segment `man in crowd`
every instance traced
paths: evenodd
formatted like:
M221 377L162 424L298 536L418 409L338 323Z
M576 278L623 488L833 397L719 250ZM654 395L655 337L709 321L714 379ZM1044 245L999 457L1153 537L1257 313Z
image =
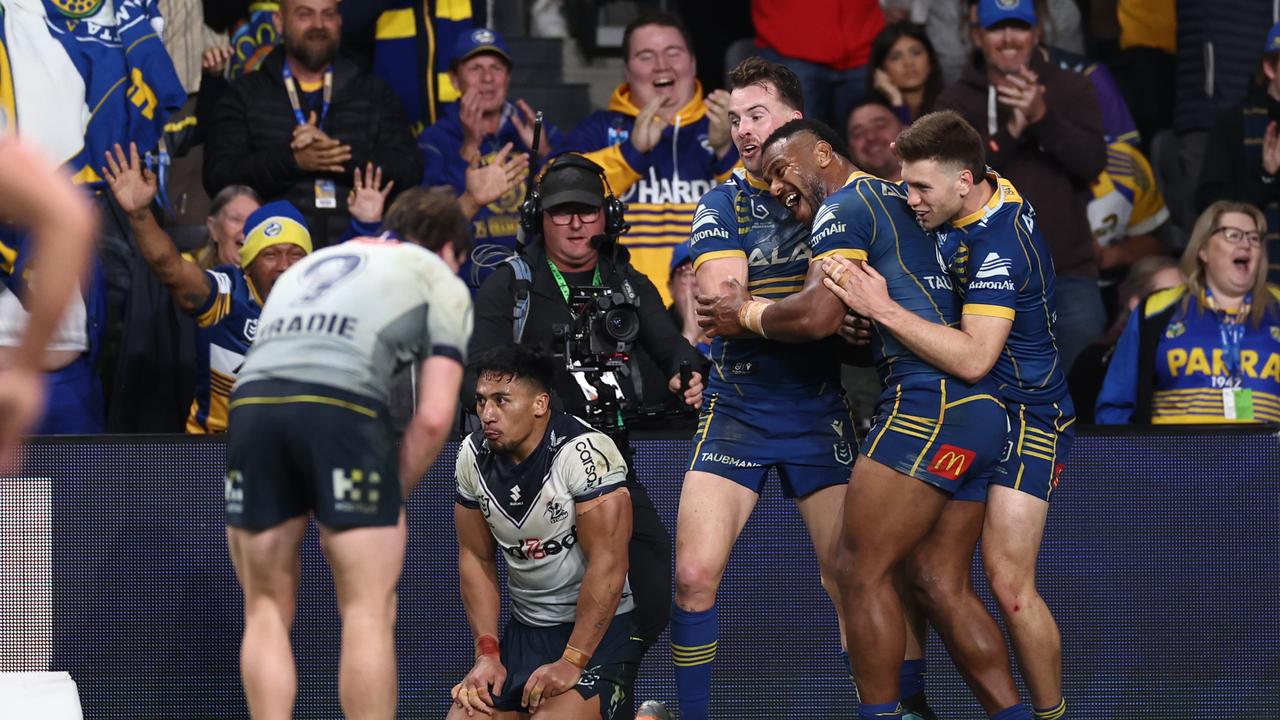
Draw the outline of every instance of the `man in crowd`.
M404 501L434 461L452 427L471 322L470 296L455 274L471 239L452 191L434 188L423 208L426 219L411 224L427 230L419 236L402 233L403 240L360 238L316 253L283 277L262 312L261 327L232 396L225 491L228 548L244 595L245 622L241 648L241 671L250 712L257 719L290 719L298 684L289 638L300 575L299 549L311 514L315 516L324 553L332 572L343 627L338 689L345 718L387 720L395 716L398 696L394 633L396 593L407 541ZM403 362L419 363L423 391L397 453L387 408L393 371Z
M1196 194L1196 204L1201 211L1217 200L1232 200L1250 203L1262 210L1266 219L1266 238L1270 283L1280 283L1280 22L1271 28L1259 63L1258 82L1252 83L1246 98L1220 114L1209 136Z
M414 145L412 133L394 93L382 81L363 72L357 65L337 53L342 26L337 0L283 0L276 18L283 40L256 71L232 82L214 111L205 148L204 185L211 196L227 185L244 184L254 188L266 201L286 199L299 209L320 247L336 242L348 226L347 200L353 170L371 162L401 189L417 185L422 177L421 158Z
M150 207L157 191L156 175L144 167L133 144L128 155L118 145L107 157L103 173L118 204L127 216L140 253L169 291L179 309L197 319L197 364L196 391L186 426L187 433L214 433L226 431L228 400L239 370L256 334L262 305L282 273L312 251L311 237L303 216L287 201L270 202L250 214L244 224L245 243L239 248L238 263L204 271L195 262L182 256L155 218Z
M1105 168L1107 157L1102 122L1095 93L1087 78L1049 63L1038 49L1040 30L1032 0L982 0L978 4L978 27L973 29L975 44L981 51L966 68L959 83L942 92L936 107L954 109L981 133L990 165L1013 183L1038 210L1037 223L1043 228L1057 273L1058 320L1056 333L1063 369L1068 371L1076 355L1105 329L1106 316L1097 282L1098 270L1095 250L1085 206L1089 186Z
M581 153L604 168L610 189L626 202L631 230L622 242L632 251L632 263L657 286L664 304L671 304L666 285L673 248L688 239L688 229L697 201L718 182L726 178L738 159L728 130L727 93L718 90L705 97L696 78L696 63L689 37L679 18L661 13L639 17L625 28L622 51L626 63L625 82L615 89L607 110L596 112L582 121L565 140L565 150Z
M627 462L613 441L580 419L551 407L554 366L550 357L524 345L504 345L481 354L472 365L477 376L476 410L483 427L463 440L456 463L457 496L454 513L459 549L459 580L469 625L475 637L476 661L469 673L453 690L454 706L448 718L462 720L478 712L517 711L551 717L632 718L631 688L645 644L634 633L634 600L627 576L632 513ZM495 553L500 548L508 566L512 613L498 642L500 598Z
M861 169L877 177L896 182L901 180L899 160L893 154L891 146L904 126L900 118L887 105L877 100L869 100L856 107L848 117L847 126L847 142L854 163Z
M448 185L461 195L465 186L465 172L469 164L477 160L486 164L493 161L503 146L509 143L519 152L531 152L533 147L534 111L524 100L507 101L513 61L501 36L494 31L479 28L459 37L449 75L462 96L459 102L445 107L439 121L427 127L419 137L426 172L422 182L426 186ZM482 207L473 220L473 236L477 250L492 245L509 252L515 249L524 184L517 181L497 200ZM560 141L559 130L544 124L537 162L547 157ZM485 268L473 266L470 262L463 266L463 278L473 287L479 287L495 263L485 263Z

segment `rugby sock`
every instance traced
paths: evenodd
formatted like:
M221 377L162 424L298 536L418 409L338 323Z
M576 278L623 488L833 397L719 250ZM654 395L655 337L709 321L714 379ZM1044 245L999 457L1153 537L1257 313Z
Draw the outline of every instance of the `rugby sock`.
M923 695L925 688L925 675L927 668L927 663L924 658L903 661L900 672L900 693L903 698L912 698L918 694Z
M902 718L902 709L900 703L896 702L881 704L874 704L860 703L858 709L858 720L883 720L887 718Z
M671 612L671 646L676 679L680 716L684 720L706 720L709 716L709 706L712 664L715 657L718 640L718 619L716 606L705 611L693 612L684 611L673 604Z
M990 720L1033 720L1030 709L1026 705L1019 704L1001 711L996 714L991 716Z
M1057 706L1047 709L1034 709L1034 716L1035 720L1065 720L1067 717L1067 709L1064 697Z

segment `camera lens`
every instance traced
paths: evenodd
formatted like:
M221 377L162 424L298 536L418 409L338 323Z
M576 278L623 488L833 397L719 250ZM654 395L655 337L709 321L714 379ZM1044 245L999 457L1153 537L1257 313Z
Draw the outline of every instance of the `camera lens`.
M631 309L616 308L606 312L604 320L604 328L609 337L618 342L625 343L633 342L638 336L639 326L638 315Z

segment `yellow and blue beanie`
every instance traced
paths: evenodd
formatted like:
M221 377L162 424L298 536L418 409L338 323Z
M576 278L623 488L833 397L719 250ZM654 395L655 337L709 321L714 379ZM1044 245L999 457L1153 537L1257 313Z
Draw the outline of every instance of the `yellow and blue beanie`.
M275 201L262 206L247 217L244 228L245 241L240 250L240 268L247 268L264 248L277 244L292 244L301 248L309 255L312 251L312 241L303 216L292 204L286 201Z

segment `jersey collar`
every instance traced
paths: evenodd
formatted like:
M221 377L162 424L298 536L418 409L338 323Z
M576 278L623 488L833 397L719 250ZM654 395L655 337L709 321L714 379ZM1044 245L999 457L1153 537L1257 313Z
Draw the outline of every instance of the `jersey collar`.
M995 189L992 195L984 205L973 212L953 222L951 226L961 229L991 215L1001 207L1005 198L1008 181L992 172L988 172L985 178L994 184Z

